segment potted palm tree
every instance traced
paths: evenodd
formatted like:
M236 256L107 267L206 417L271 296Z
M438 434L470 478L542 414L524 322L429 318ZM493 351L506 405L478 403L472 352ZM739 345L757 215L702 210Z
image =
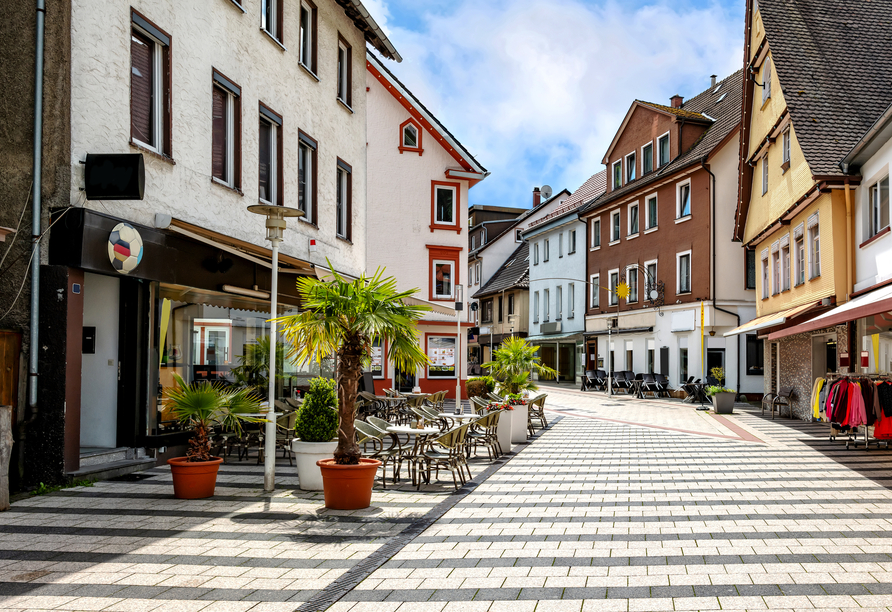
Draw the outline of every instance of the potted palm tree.
M177 385L168 391L166 407L177 421L195 431L189 442L186 456L168 459L168 463L171 467L175 497L182 499L195 499L211 497L214 493L217 473L223 458L211 456L211 431L214 426L222 425L226 429L240 435L243 422L257 423L266 421L261 415L261 401L250 388L228 388L221 382L194 382L188 385L179 375L173 374Z
M399 292L394 277L383 278L383 270L379 269L373 276L362 275L351 282L334 272L329 283L310 277L302 277L297 280L297 287L304 309L301 313L280 318L283 333L291 348L289 356L297 362L320 361L327 355L336 355L337 398L339 419L338 444L332 458L318 461L322 474L326 507L334 509L358 509L370 506L373 482L380 461L361 457L361 450L356 440L354 421L359 382L364 368L371 362L372 344L379 340L389 345L389 357L398 370L413 371L429 362L418 342L416 324L429 308L403 303L418 290Z
M317 465L318 461L332 456L337 447L338 420L336 386L334 380L318 377L311 380L309 389L296 415L295 428L296 439L291 442L291 449L294 455L299 479L299 485L302 490L323 490L321 468Z
M504 341L493 353L493 360L480 366L490 370L492 376L499 381L499 391L502 396L519 394L523 391L537 390L538 389L529 376L534 370L540 377L546 379L555 378L557 374L555 370L540 363L537 353L540 347L530 345L525 339L512 336ZM511 429L511 442L516 443L526 442L528 411L526 403L513 406L513 410L500 418L499 426L501 430L503 421L510 424L504 426Z

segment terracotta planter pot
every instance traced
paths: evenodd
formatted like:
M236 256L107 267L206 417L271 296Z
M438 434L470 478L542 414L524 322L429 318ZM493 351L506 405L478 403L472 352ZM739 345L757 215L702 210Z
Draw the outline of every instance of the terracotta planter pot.
M224 461L219 456L205 462L191 462L185 457L176 457L166 461L171 467L173 479L175 497L181 499L200 499L210 497L214 495L216 481L219 465Z
M362 509L370 506L373 485L377 470L382 462L375 459L362 458L359 465L343 465L335 464L333 458L316 461L322 472L325 507L332 509L345 510Z

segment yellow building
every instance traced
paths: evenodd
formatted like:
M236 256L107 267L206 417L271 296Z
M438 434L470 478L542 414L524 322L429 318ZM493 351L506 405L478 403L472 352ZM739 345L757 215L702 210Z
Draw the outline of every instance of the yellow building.
M739 193L734 236L747 249L748 285L757 289L757 318L725 335L752 334L763 342L765 393L774 393L787 386L795 389L794 413L801 418L810 418L809 398L814 378L848 367L850 328L847 324L800 333L783 332L848 299L853 292L855 243L854 192L861 178L844 173L840 163L885 108L892 95L875 86L890 73L887 58L877 56L865 43L889 28L872 7L835 0L816 4L797 0L747 0L744 71L749 75L744 87ZM829 3L849 20L826 18ZM889 40L890 30L884 33L881 40Z

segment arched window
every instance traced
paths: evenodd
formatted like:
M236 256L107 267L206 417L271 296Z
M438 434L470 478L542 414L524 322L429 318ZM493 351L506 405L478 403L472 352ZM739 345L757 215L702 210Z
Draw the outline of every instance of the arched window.
M400 125L400 138L399 149L401 153L406 152L415 152L421 155L423 151L422 148L422 132L420 126L415 120L410 118Z

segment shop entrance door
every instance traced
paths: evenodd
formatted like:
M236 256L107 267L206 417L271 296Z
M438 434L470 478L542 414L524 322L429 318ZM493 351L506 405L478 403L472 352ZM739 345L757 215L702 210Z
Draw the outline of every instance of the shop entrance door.
M712 375L712 369L718 367L724 369L725 365L725 349L707 349L706 368L706 379L709 385L724 385L726 380L717 380Z
M575 382L575 345L563 343L559 345L559 355L558 359L559 373L559 380Z
M96 449L116 448L117 444L118 392L119 368L118 350L119 346L119 319L120 279L108 276L85 273L83 290L84 294L83 322L85 343L82 358L80 434L81 453Z

